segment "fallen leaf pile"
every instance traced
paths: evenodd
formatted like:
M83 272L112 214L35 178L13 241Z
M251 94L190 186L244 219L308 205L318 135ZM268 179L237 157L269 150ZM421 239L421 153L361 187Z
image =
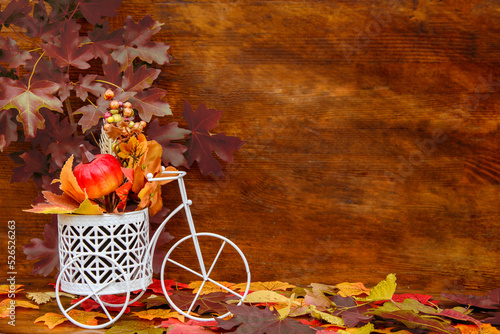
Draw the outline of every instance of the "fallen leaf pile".
M101 332L108 334L118 333L123 334L168 333L172 334L207 333L303 334L329 334L334 333L349 334L390 333L406 334L419 333L472 334L500 334L496 326L500 326L500 287L483 296L442 293L440 299L446 299L445 303L435 300L431 295L407 293L397 294L396 275L390 273L385 279L369 289L361 282L351 283L345 282L334 285L313 283L306 287L297 287L285 282L252 282L243 304L237 306L239 298L216 286L209 286L200 293L192 311L199 315L215 316L231 312L233 316L206 322L190 320L171 308L162 293L160 281L155 279L141 298L127 307L124 317ZM90 299L70 311L70 316L78 322L92 326L109 321L100 305ZM194 294L198 293L201 282L186 284L165 280L165 285L173 302L180 307L189 306ZM28 292L25 296L41 306L25 300L15 300L15 307L38 309L54 302L55 294L51 292ZM60 313L48 312L34 320L36 324L44 325L51 329L63 323L67 326L75 326ZM11 299L0 300L0 317L7 317ZM111 303L123 303L125 296L103 296L102 300ZM221 283L242 294L247 284ZM73 305L83 298L63 293L62 297ZM9 286L0 286L0 295L9 293ZM111 315L116 315L120 309L110 309ZM15 287L17 295L22 290L20 285Z

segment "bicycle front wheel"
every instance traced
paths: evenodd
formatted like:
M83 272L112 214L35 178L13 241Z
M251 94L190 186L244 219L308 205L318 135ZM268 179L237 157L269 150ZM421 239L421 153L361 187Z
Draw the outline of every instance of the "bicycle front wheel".
M207 307L207 304L218 305L212 300L206 300L209 293L219 291L219 295L227 295L227 297L233 297L238 301L238 305L242 303L248 293L251 278L248 263L243 253L232 241L220 235L211 233L197 233L185 237L176 242L168 252L163 262L161 272L161 279L163 292L170 306L178 312L191 319L199 321L210 321L216 318L225 318L231 314L222 306L224 313L220 311L221 307L213 308ZM196 281L200 283L192 293L184 293L180 299L178 295L170 296L164 282L166 274L169 279L175 276L184 280ZM233 289L227 282L245 282L239 285L237 289ZM202 256L202 263L196 255L199 251Z

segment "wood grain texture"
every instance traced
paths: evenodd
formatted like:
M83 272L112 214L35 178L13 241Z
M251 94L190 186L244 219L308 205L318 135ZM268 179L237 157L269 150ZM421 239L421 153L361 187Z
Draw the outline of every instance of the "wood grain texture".
M165 24L156 38L171 44L172 63L162 71L157 84L167 90L175 121L180 121L183 100L225 111L218 130L247 141L232 164L225 164L224 179L201 176L195 166L187 176L188 193L194 202L192 211L199 230L223 234L236 242L248 257L254 281L283 280L296 284L354 282L376 283L391 272L397 273L400 288L433 292L460 290L486 291L500 286L500 228L500 144L498 132L500 97L500 7L496 1L408 1L404 0L374 1L137 1L125 0L113 24L120 25L128 14L137 20L148 14ZM0 155L0 178L2 223L0 233L6 235L6 220L16 219L19 246L42 236L43 227L51 218L21 212L37 194L33 184L9 184L13 164L6 155L23 147L16 143ZM20 281L29 275L33 261L27 261L18 246ZM186 223L178 218L167 229L178 238L188 233ZM177 191L165 188L164 200L173 207L179 198ZM0 249L6 249L6 237L1 238Z

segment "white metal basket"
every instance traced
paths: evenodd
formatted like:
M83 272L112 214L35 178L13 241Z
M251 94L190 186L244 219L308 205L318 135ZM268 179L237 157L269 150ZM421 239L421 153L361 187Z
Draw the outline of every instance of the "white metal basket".
M80 295L84 294L88 295L99 291L99 295L126 293L132 291L145 290L152 281L152 271L150 258L147 253L149 245L149 223L148 208L140 211L129 212L121 214L81 215L58 214L60 268L67 268L61 272L60 285L61 290L70 293Z

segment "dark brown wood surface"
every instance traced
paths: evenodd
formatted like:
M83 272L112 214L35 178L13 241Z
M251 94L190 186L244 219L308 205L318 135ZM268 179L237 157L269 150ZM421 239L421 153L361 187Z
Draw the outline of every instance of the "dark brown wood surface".
M119 26L128 14L137 20L148 14L165 24L156 38L171 44L172 63L161 74L157 84L166 89L174 115L170 120L179 122L184 99L195 106L201 103L225 111L217 131L241 137L246 142L231 164L224 164L224 178L202 176L195 165L186 177L194 218L199 230L223 234L235 242L246 254L255 281L280 280L297 284L353 282L377 283L389 273L397 273L399 288L435 293L452 290L486 291L500 286L500 207L500 138L498 133L500 98L500 7L497 1L417 1L187 1L125 1L113 23ZM18 284L29 279L33 261L26 260L21 248L32 238L42 238L44 224L50 223L50 217L22 212L37 195L34 184L9 184L14 163L6 155L27 146L15 143L0 155L0 209L2 213L0 252L4 254L7 247L7 220L16 220ZM168 225L168 231L178 238L188 233L185 220L177 219ZM165 204L174 207L179 199L177 192L164 187ZM6 260L0 267L7 273Z

